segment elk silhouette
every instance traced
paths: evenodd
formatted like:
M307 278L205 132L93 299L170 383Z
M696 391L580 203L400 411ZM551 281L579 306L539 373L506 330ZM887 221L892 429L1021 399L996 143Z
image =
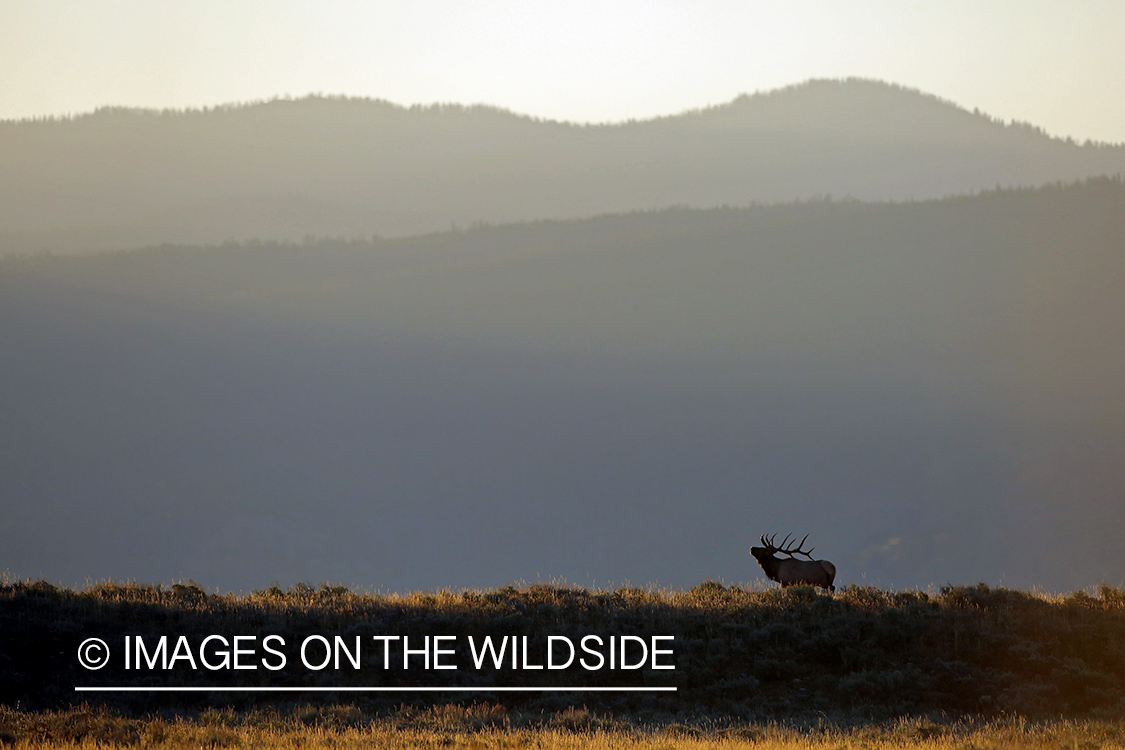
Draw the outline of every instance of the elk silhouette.
M794 585L812 585L835 591L834 580L837 568L830 562L825 560L813 560L810 554L814 547L805 552L802 548L808 534L795 546L790 545L790 535L786 536L780 546L775 544L776 534L769 537L763 534L760 538L763 547L751 547L750 552L762 568L769 579L779 582L783 588ZM793 557L797 554L807 556L809 560L798 560ZM776 557L779 553L788 557Z

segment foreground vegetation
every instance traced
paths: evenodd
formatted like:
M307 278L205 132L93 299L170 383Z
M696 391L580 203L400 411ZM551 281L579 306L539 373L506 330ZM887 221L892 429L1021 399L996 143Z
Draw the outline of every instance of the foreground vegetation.
M985 586L947 587L935 594L919 591L891 592L851 585L833 596L808 588L754 590L708 582L686 591L655 591L632 588L604 591L546 585L494 590L386 595L361 594L334 586L273 588L244 595L210 595L194 584L167 587L104 583L76 592L40 582L14 582L0 587L0 703L34 711L65 709L91 701L133 717L162 711L253 710L286 705L260 693L75 693L75 685L253 686L326 687L365 686L460 686L474 689L459 693L274 693L291 701L323 696L330 703L347 699L364 716L488 703L524 715L553 715L580 709L645 725L730 721L878 722L908 716L1118 719L1125 715L1125 592L1104 585L1096 597L1084 592L1058 597ZM364 669L311 671L293 663L279 671L208 672L204 670L128 671L115 663L95 673L80 668L75 657L80 640L93 635L119 645L125 636L184 636L197 643L210 634L280 636L293 643L310 634L375 635L526 635L531 644L542 644L550 634L580 638L582 634L674 635L674 671L525 671L505 667L448 671L383 669L382 660L365 654ZM537 684L567 687L639 685L675 685L677 693L502 693L491 688Z
M915 718L866 725L750 723L718 722L699 724L640 725L598 716L584 709L572 709L550 716L524 716L495 705L443 706L422 710L405 709L375 718L350 705L306 706L239 713L228 710L208 710L193 716L159 715L137 719L88 707L34 714L0 707L0 743L16 748L92 748L96 747L185 748L301 748L305 750L340 750L363 747L540 748L547 750L667 749L673 747L696 750L752 747L761 750L815 748L839 750L846 748L923 748L929 750L967 750L977 748L1125 748L1125 721L1060 721L1033 723L1018 719L949 721Z

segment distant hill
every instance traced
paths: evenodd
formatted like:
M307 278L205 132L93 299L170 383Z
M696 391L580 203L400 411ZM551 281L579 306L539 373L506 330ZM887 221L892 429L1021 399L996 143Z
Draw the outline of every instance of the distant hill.
M927 199L1003 186L1034 185L1125 172L1125 146L1083 145L1052 138L1028 125L1007 125L913 90L866 80L819 81L740 98L722 106L646 121L590 126L536 120L489 107L436 106L404 108L383 101L311 98L169 113L108 108L67 120L0 123L0 252L45 249L61 251L136 247L164 242L211 243L225 240L398 236L487 222L497 223L682 206L704 207L790 201L828 194L865 200Z
M904 204L821 202L739 209L675 210L490 227L381 242L161 248L93 256L10 258L0 264L0 497L4 498L0 564L12 573L73 583L87 579L194 580L226 590L325 580L391 590L490 585L558 576L583 584L754 580L761 576L746 550L762 532L799 532L839 569L839 581L908 587L982 581L1057 590L1124 581L1125 473L1125 184L1103 178L1082 184Z

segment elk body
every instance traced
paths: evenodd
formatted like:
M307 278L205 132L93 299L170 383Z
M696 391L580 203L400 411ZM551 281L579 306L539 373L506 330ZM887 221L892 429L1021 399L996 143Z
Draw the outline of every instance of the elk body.
M835 591L833 583L837 569L831 562L824 560L812 560L811 555L812 548L807 551L802 550L807 535L794 547L789 545L789 535L778 547L774 541L776 534L767 538L764 534L760 539L763 547L751 547L750 552L762 568L769 579L780 583L782 587L797 585L811 585ZM798 554L807 556L808 560L793 559ZM777 557L778 553L788 557Z

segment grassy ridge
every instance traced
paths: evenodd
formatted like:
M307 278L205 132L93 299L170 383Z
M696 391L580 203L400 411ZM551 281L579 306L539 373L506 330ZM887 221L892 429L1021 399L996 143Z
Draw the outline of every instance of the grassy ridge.
M1125 592L1104 586L1096 597L1080 591L1062 598L986 586L944 588L937 595L919 591L889 592L853 585L830 597L808 588L754 590L708 582L686 591L653 591L631 588L601 591L546 585L478 591L369 595L326 585L264 590L241 596L208 595L196 585L154 586L106 583L75 592L35 581L0 586L0 703L37 710L79 705L91 695L73 692L75 685L285 685L302 687L348 685L459 685L480 688L474 693L399 693L387 698L357 692L356 710L380 714L407 706L417 709L487 702L508 711L535 714L578 708L644 723L727 718L756 721L824 716L834 721L882 720L905 715L1016 715L1025 717L1112 718L1125 714ZM91 635L119 645L124 635L183 636L196 643L212 633L228 636L277 634L296 644L309 635L438 635L527 635L532 644L544 645L547 635L674 635L675 671L589 672L572 669L557 672L463 668L455 671L385 670L368 650L362 670L309 672L293 659L284 670L213 673L189 670L126 672L114 664L93 674L80 668L75 657L79 642ZM261 695L199 693L182 695L99 694L108 706L131 714L173 708L196 711L212 707L254 709L264 705ZM505 685L610 686L635 684L676 685L677 693L499 693L489 688Z

